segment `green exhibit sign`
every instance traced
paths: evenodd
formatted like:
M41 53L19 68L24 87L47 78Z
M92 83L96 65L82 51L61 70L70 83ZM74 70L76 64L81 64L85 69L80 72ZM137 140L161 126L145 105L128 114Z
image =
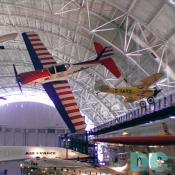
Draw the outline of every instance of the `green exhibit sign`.
M130 158L131 162L130 166L131 172L142 172L148 169L149 167L152 171L153 170L156 172L168 172L172 171L173 163L174 163L172 158L164 153L162 152L157 152L149 153L148 157L146 154L139 152L131 152Z

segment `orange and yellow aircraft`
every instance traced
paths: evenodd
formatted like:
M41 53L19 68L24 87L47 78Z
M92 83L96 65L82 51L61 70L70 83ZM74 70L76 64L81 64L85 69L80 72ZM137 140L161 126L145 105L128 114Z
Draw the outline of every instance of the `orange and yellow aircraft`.
M131 102L143 99L143 98L147 98L147 102L150 104L154 103L154 99L161 90L159 90L155 87L156 88L148 88L163 76L163 74L161 73L156 73L151 75L139 82L139 83L132 86L126 87L113 88L103 84L95 84L95 90L102 92L110 93L122 96L126 97L125 98L124 102ZM146 102L145 101L141 101L140 104L141 106L145 106L146 104Z

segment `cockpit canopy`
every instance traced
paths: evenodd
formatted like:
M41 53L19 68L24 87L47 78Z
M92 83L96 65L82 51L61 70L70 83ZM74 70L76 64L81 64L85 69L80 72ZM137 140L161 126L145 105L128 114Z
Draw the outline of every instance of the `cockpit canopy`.
M58 73L61 72L68 70L68 69L70 66L70 64L65 63L67 64L58 65L54 65L48 68L49 72L52 74Z

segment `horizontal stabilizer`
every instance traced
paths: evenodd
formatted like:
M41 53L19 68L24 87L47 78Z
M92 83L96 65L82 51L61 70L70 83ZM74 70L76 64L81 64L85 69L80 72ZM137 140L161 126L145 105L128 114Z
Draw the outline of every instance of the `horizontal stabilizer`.
M100 59L100 63L108 69L116 78L120 78L121 74L117 66L112 59L113 58L109 58L101 60Z
M113 52L113 48L111 46L103 47L100 43L94 42L95 50L96 48L97 58L95 59L96 61L111 57L114 53Z
M96 50L97 56L96 60L97 60L104 66L117 78L119 78L121 75L121 73L115 62L113 60L111 56L113 55L113 50L111 46L103 47L100 43L96 42L94 42L94 45Z
M96 52L98 55L103 51L103 47L100 43L96 42L94 42L94 47L95 45Z

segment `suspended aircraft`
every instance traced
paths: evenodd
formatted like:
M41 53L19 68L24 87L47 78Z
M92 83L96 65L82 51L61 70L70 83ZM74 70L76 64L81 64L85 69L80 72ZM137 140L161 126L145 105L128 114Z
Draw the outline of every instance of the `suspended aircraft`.
M33 168L34 169L43 168L47 168L56 167L60 169L63 168L73 168L86 167L90 167L90 164L81 162L80 161L72 160L58 159L54 159L50 158L52 159L45 158L37 159L39 158L35 158L33 159L29 159L25 160L23 164L22 165L22 166L27 167Z
M160 132L160 135L149 135L139 136L141 135L133 136L120 136L101 138L103 137L96 138L92 140L95 142L103 142L112 143L128 145L161 145L174 145L175 143L175 135L171 135L171 133L169 133L168 128L166 124L167 123L162 123L162 128Z
M34 146L0 146L0 162L23 161L20 165L21 170L25 168L38 170L39 168L46 167L50 168L51 167L64 168L77 167L81 167L90 166L90 164L84 163L82 163L78 161L76 161L77 157L81 158L85 158L89 156L88 155L69 149L57 147ZM73 159L74 160L69 160L69 159Z
M18 34L16 33L9 33L11 34L1 35L0 38L0 43L6 42L7 41L16 39L16 38ZM1 100L8 100L4 97L0 97ZM3 45L0 45L0 49L5 49Z
M35 71L26 72L18 74L14 64L13 64L17 83L21 90L21 85L26 85L39 83L42 84L45 90L55 105L56 108L60 114L67 125L71 132L80 132L84 130L86 126L83 117L80 113L79 109L75 100L71 89L68 83L68 77L75 73L86 69L93 66L100 64L104 66L117 78L121 77L121 73L111 57L113 55L113 51L111 47L104 47L99 43L95 42L94 44L97 54L96 60L87 61L73 64L57 64L55 60L54 60L52 56L42 42L39 37L35 32L26 32L22 34L22 35L33 64Z
M16 38L18 34L16 33L12 33L8 34L0 36L0 43L6 42L7 41L16 39ZM4 46L3 47L1 44L0 49L5 49Z
M147 102L150 104L154 103L154 97L156 97L161 90L159 88L159 91L156 87L154 88L149 88L149 86L151 86L153 84L163 76L163 73L156 73L151 75L139 82L139 83L132 86L126 87L122 87L116 88L110 87L106 85L97 83L95 85L95 90L102 92L110 93L119 95L125 97L124 102L131 102L139 100L145 98L147 98ZM140 106L146 106L146 102L144 101L140 101Z
M23 160L36 159L40 160L41 159L56 159L54 160L61 159L67 159L67 155L68 155L68 159L76 159L77 157L81 158L85 158L89 156L88 155L69 149L58 147L54 147L36 146L0 146L0 162L7 161Z

